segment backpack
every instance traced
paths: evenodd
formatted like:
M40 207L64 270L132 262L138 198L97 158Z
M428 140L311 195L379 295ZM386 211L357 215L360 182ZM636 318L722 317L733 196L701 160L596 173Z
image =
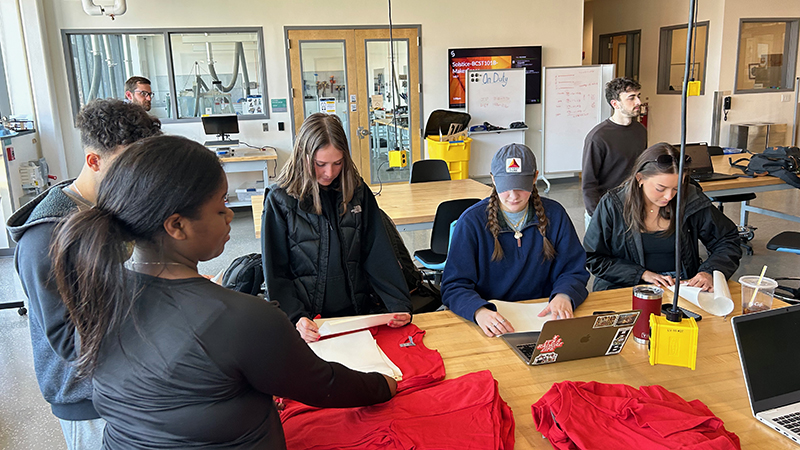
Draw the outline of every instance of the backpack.
M746 175L753 176L763 176L768 175L777 177L793 187L800 188L800 177L797 176L800 169L800 150L796 147L773 147L765 149L763 153L751 153L751 156L746 166L738 163L746 162L748 158L741 158L735 161L729 158L730 166L740 168Z
M436 310L442 305L440 290L429 281L425 281L421 271L416 267L400 234L392 220L384 211L379 209L382 221L392 247L395 256L401 268L408 289L412 304L413 313L418 313L431 312Z
M263 271L261 254L257 253L252 253L247 255L241 256L235 259L225 271L222 278L221 285L230 289L252 295L257 295L264 292L262 288L265 280Z

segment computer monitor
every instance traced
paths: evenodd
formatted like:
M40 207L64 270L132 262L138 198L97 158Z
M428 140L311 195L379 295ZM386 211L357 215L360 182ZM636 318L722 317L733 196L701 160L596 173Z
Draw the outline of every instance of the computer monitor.
M238 146L239 141L230 139L230 135L239 133L238 120L238 115L213 115L211 116L203 116L202 121L204 129L206 135L216 135L220 138L215 141L206 141L204 146L211 147L223 147Z

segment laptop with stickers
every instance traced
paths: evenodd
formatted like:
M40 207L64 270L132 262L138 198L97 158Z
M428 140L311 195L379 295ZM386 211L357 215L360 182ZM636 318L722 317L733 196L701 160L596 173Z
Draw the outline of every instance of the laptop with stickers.
M800 364L800 348L797 344L797 331L800 326L800 304L761 312L737 316L731 320L752 412L758 420L789 438L796 443L800 443Z
M503 339L516 354L528 365L539 365L592 357L619 354L632 333L634 324L639 316L640 310L628 311L550 321L543 324L541 332L529 332L509 333L502 335Z

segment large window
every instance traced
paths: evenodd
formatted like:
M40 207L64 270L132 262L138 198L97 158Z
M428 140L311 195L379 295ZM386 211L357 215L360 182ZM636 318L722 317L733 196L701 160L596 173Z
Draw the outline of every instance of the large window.
M735 92L740 93L772 91L789 91L794 89L795 66L798 48L798 20L752 19L742 19L740 23Z
M154 95L150 113L166 121L177 120L195 120L204 114L232 114L261 119L268 117L266 80L261 29L253 28L189 30L133 30L121 32L117 30L64 31L63 36L74 115L83 105L96 98L125 98L125 80L134 75L149 78Z
M676 26L661 28L659 54L658 87L657 94L681 94L686 64L686 49L688 33L688 26L684 24ZM689 74L689 81L701 81L701 95L704 94L707 56L707 42L709 21L697 23L693 35L691 64Z

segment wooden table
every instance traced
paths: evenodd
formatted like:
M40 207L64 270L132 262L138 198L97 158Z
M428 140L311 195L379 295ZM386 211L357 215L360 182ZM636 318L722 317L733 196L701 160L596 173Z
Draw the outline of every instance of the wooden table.
M764 176L752 178L742 177L730 180L713 181L700 183L705 193L710 197L716 196L731 195L793 189L795 188L774 176ZM795 222L800 222L800 217L783 212L751 206L749 201L741 201L740 222L741 227L747 225L748 214L752 212ZM728 159L735 161L741 158L749 158L750 154L731 154L711 157L715 172L739 175L743 174L742 170L730 166ZM747 165L746 161L740 164Z
M491 195L491 187L471 179L463 179L437 182L384 184L380 195L376 197L378 204L392 219L400 231L431 229L437 206L443 201L466 198L477 198L482 199ZM263 208L263 196L255 196L251 198L256 238L260 239L261 227L261 219ZM378 188L372 186L373 192L377 192Z
M440 352L444 360L448 380L476 371L489 369L499 384L500 395L513 410L516 423L516 450L553 448L535 429L530 408L554 383L566 380L626 384L636 387L643 385L660 385L688 400L699 399L724 421L725 427L738 435L744 449L772 449L793 448L789 440L757 421L751 413L730 321L709 314L681 300L680 305L704 315L699 323L699 340L696 370L679 367L649 364L646 346L636 344L631 338L620 355L578 360L533 367L525 365L500 338L486 338L478 327L448 311L415 315L413 322L426 332L425 345ZM593 311L608 310L623 311L631 308L631 288L591 293L585 302L575 311L578 316L591 315ZM730 290L736 305L740 304L740 284L731 281ZM671 300L671 295L665 293L665 301ZM781 301L775 300L776 306L784 306ZM735 314L741 314L741 307L737 307Z
M268 148L265 150L237 150L233 156L220 156L219 159L222 164L223 170L227 173L254 172L258 171L262 172L265 186L269 181L268 165L270 161L274 161L277 171L277 151L273 148ZM231 207L244 206L249 206L250 202L241 202L229 201L227 205Z

